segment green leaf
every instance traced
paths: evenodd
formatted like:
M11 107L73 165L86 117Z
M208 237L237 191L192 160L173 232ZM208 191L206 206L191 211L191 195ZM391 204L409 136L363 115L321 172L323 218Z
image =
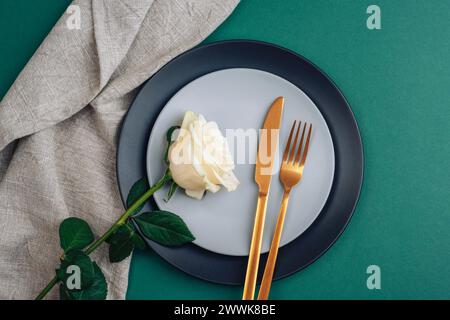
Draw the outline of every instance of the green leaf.
M166 199L163 200L166 202L168 202L173 195L177 189L178 187L178 186L172 179L172 182L168 190L168 192L166 196Z
M131 234L131 240L138 249L144 250L146 247L145 241L142 239L141 235L137 232L134 224L130 221L128 221L126 225L130 230Z
M169 165L168 155L170 146L172 142L172 136L174 131L181 128L179 127L181 126L173 126L169 128L166 134L167 147L164 155L164 159L167 165L168 163Z
M169 128L166 134L166 139L169 144L172 142L172 136L174 131L181 128L181 127L177 125L178 126L173 126Z
M149 186L148 181L146 178L142 178L133 184L132 188L131 188L127 197L126 205L127 209L130 207L141 197L148 191L150 187ZM142 209L145 204L146 203L144 203L135 210L133 214L137 214Z
M70 290L64 284L61 289L60 285L60 298L64 299L64 298L72 300L105 300L107 295L107 284L104 276L101 270L95 262L93 262L94 273L94 277L91 285L85 289L79 290Z
M74 250L66 254L64 258L61 262L60 268L56 270L57 278L64 283L66 283L67 279L71 274L67 272L67 268L72 265L76 265L80 268L81 276L81 289L86 288L91 285L94 277L94 270L93 263L88 255L86 255L83 251L79 250Z
M165 211L155 211L151 212L143 213L140 216L135 218L135 220L146 237L163 245L170 246L178 246L195 240L195 238L181 218L175 214Z
M81 219L73 217L71 217L64 220L61 224L59 229L60 243L61 247L66 253L71 250L80 249L80 250L84 248L88 245L93 242L94 236L87 222Z
M134 232L131 237L131 240L138 249L143 250L146 248L146 245L144 241L140 235L136 232Z
M59 286L60 301L61 300L71 300L71 298L69 294L68 290L65 285L61 283Z
M127 238L127 239L116 243L112 243L109 248L109 259L111 263L116 263L121 261L125 259L131 254L134 249L134 244L131 239L132 238Z
M133 229L126 225L122 225L109 239L110 246L109 247L109 260L113 263L122 261L130 255L134 249L134 244L132 240L132 233L134 233Z

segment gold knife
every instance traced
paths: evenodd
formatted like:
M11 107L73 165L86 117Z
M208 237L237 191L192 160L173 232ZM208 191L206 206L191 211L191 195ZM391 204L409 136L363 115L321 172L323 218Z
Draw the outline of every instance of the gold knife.
M284 97L278 97L272 104L267 114L261 131L255 170L255 181L259 188L258 200L257 204L253 231L250 248L246 275L243 294L243 300L253 300L254 296L257 278L258 270L266 211L268 195L272 176L272 170L277 150L278 142L279 130L281 123L284 101Z

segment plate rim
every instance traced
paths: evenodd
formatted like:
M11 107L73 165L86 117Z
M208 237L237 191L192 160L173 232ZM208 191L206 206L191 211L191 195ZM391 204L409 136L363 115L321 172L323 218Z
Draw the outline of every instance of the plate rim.
M340 226L339 230L327 246L320 250L321 251L303 265L294 267L292 270L275 275L274 280L282 279L291 275L309 266L321 257L335 244L347 227L354 213L359 201L364 182L364 176L365 160L363 139L354 113L348 101L331 77L315 64L300 54L279 45L263 41L247 39L231 39L225 40L217 41L197 46L180 54L168 62L163 66L139 87L139 91L134 98L121 122L117 141L116 158L116 175L120 196L124 205L126 201L126 195L120 182L119 165L119 159L120 149L123 137L123 128L130 115L130 110L142 93L145 86L153 79L163 72L173 64L187 56L215 46L232 45L246 45L266 47L272 48L293 56L293 58L303 61L309 67L313 69L329 83L334 91L339 97L345 105L355 130L358 147L358 156L359 166L357 183L358 187L355 191L355 199L351 206L344 223ZM215 280L185 269L172 260L173 256L169 257L161 254L161 249L167 248L146 239L147 244L163 259L176 268L194 277L215 283L231 285L242 285L242 281ZM246 258L246 256L241 256L235 257L211 252L195 245L190 244L184 247L194 246L214 255L228 257L229 259L236 258ZM304 89L300 88L317 106L318 104L312 96ZM333 186L327 201L334 192L335 186L335 181L333 181ZM293 241L282 248L286 248L292 245L301 235ZM334 134L335 133L331 132L334 147L336 146ZM319 110L328 124L327 118L319 107ZM318 219L322 216L322 211L316 220L308 229L312 227ZM215 71L230 68L230 67L215 69ZM260 261L263 263L265 259L263 256ZM247 69L252 67L245 66ZM235 66L231 68L239 68ZM270 71L259 69L268 72Z

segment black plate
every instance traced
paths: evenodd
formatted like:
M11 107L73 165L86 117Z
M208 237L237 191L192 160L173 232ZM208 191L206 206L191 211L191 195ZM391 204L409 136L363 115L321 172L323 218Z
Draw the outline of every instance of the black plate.
M132 104L123 122L119 140L117 156L117 174L122 200L125 200L128 192L133 183L146 175L146 152L149 136L154 123L161 110L172 96L185 85L201 76L214 71L230 68L251 68L273 73L291 82L305 92L320 110L327 123L333 139L335 154L335 171L333 185L328 199L319 216L309 228L295 240L280 248L274 279L279 279L296 272L312 263L324 253L337 239L346 227L354 211L360 192L363 176L363 149L358 127L350 107L342 94L332 81L312 63L293 52L275 45L254 41L240 40L218 42L192 49L172 60L147 81ZM165 247L147 239L148 245L168 262L189 274L202 279L223 284L244 284L247 257L229 256L211 252L192 244L176 248ZM146 209L156 208L155 202L149 201ZM263 266L267 257L267 253L260 258ZM260 275L264 268L259 267Z

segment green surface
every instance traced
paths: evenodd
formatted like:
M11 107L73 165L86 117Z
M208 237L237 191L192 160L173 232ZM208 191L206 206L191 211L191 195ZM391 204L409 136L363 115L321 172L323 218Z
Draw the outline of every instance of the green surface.
M450 75L450 1L387 0L383 1L319 0L243 0L233 14L207 41L241 38L269 41L289 48L303 55L321 67L339 86L352 106L363 137L366 161L364 186L356 212L345 233L325 255L307 269L288 278L274 283L271 297L279 299L400 298L450 298L450 187L449 183ZM0 0L0 97L4 94L69 2L68 0ZM131 266L128 299L198 298L209 299L240 299L242 288L211 284L191 277L170 266L153 252L135 252ZM382 11L382 30L368 30L366 26L366 7L371 4L378 4ZM372 264L380 265L382 274L382 290L368 290L366 286L366 267Z

